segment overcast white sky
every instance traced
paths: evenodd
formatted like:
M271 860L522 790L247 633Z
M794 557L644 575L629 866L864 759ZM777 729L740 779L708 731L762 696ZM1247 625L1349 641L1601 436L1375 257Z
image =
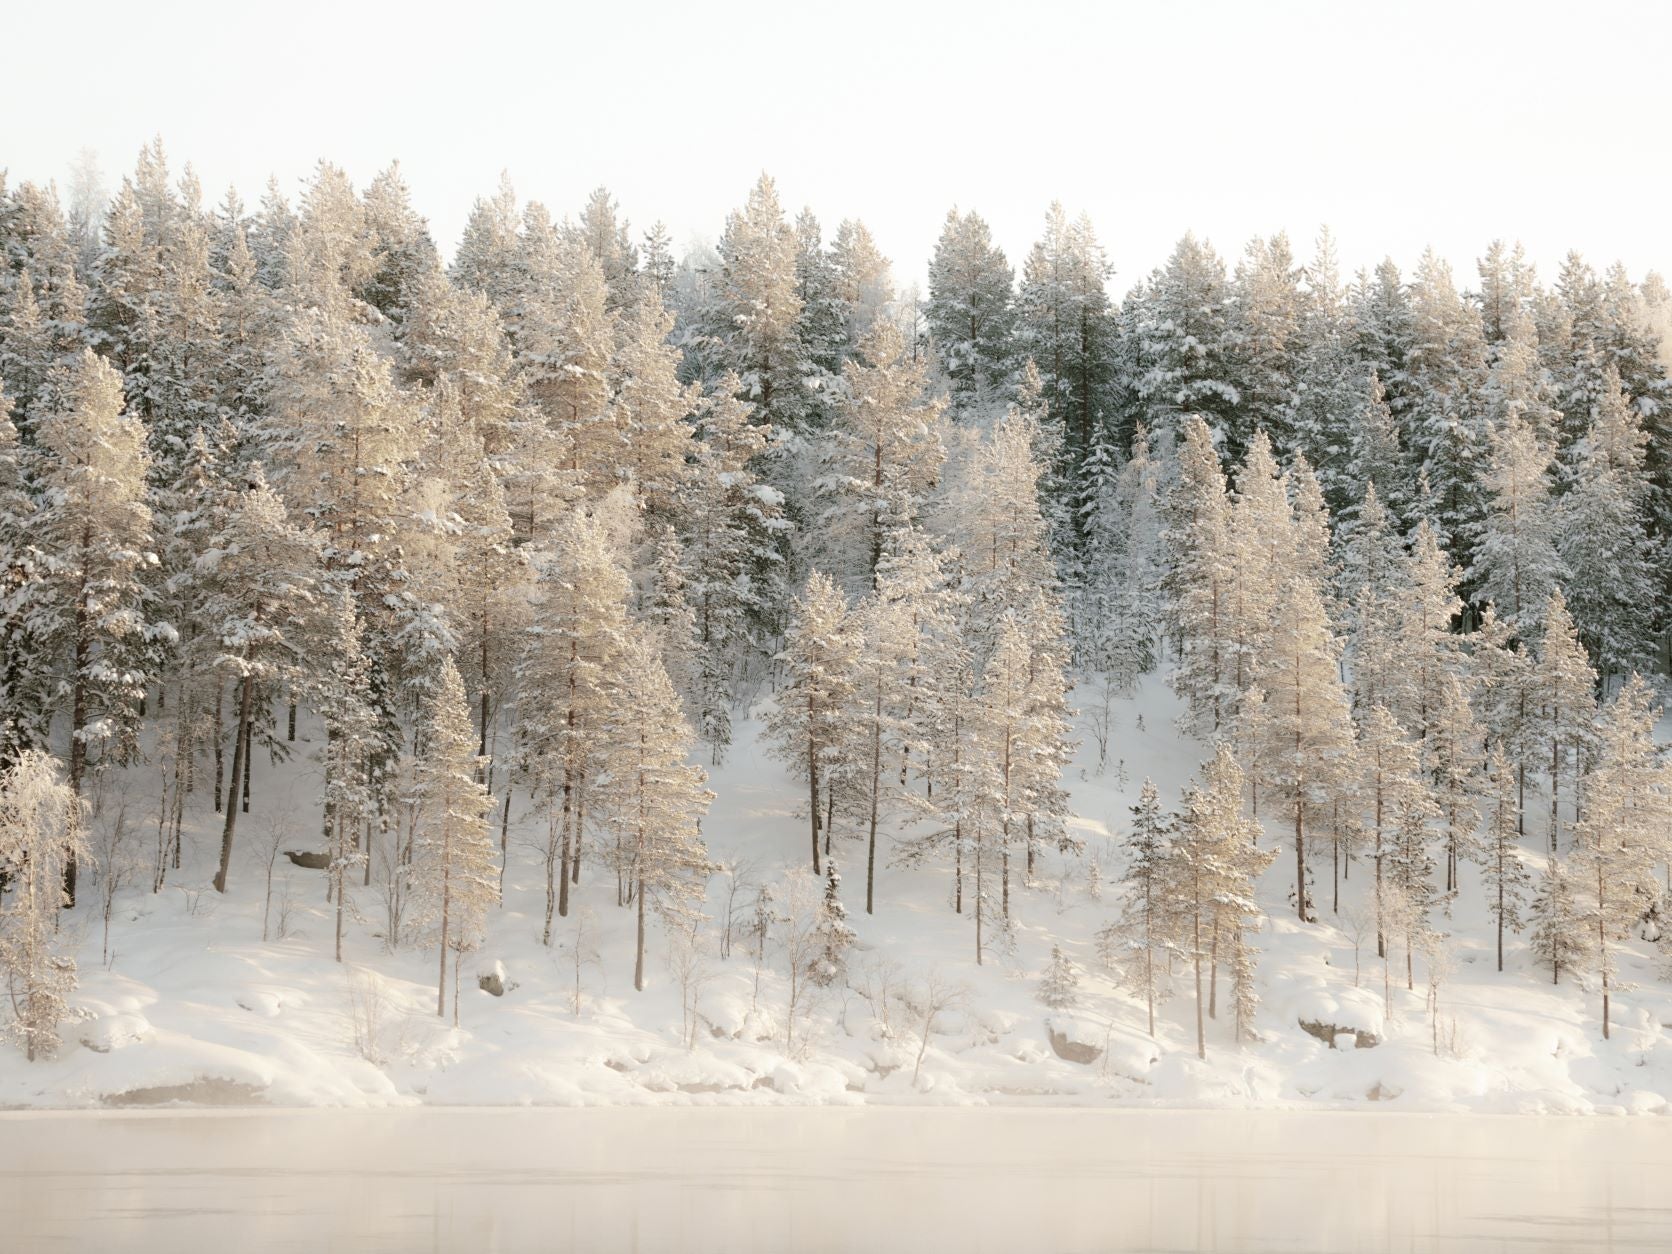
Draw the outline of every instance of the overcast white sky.
M980 210L1018 263L1053 197L1092 215L1124 291L1189 227L1233 258L1249 235L1287 228L1303 256L1321 222L1333 226L1349 268L1389 253L1408 266L1431 241L1472 281L1474 260L1492 237L1520 238L1547 277L1568 247L1642 271L1672 269L1672 184L1665 133L1672 108L1672 6L1664 3L1258 3L828 3L538 4L130 3L10 6L0 32L0 165L16 180L63 178L77 150L93 148L113 184L149 135L160 132L175 162L192 161L213 198L231 181L253 202L270 172L293 192L319 156L330 157L362 184L395 156L444 248L451 251L472 201L509 169L520 193L568 214L601 182L613 190L636 229L663 218L679 243L715 233L762 168L774 174L790 210L811 203L829 233L844 215L864 218L907 280L919 276L950 204Z

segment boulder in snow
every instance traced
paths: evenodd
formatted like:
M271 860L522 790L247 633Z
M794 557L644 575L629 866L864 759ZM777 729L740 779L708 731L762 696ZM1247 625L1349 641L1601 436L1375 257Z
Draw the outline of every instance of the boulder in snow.
M1057 1017L1046 1021L1047 1032L1052 1049L1062 1059L1084 1065L1095 1063L1102 1057L1104 1051L1101 1043L1094 1043L1095 1034L1086 1026L1071 1019Z
M496 961L484 967L478 973L479 988L495 997L502 997L507 992L517 987L514 981L509 980L502 962Z
M1380 1038L1374 1033L1363 1029L1326 1023L1315 1020L1300 1019L1298 1023L1302 1030L1327 1044L1332 1049L1359 1048L1369 1048L1380 1044Z

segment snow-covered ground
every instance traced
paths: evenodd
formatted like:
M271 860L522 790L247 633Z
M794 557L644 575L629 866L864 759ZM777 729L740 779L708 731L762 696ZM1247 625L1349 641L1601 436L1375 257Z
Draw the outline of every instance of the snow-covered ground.
M1414 992L1395 974L1392 1016L1384 1015L1380 967L1369 939L1355 983L1354 944L1329 911L1328 858L1318 866L1322 923L1301 925L1288 902L1293 859L1279 857L1260 887L1270 918L1261 933L1259 1042L1236 1046L1227 1012L1208 1024L1208 1060L1195 1058L1193 1007L1185 985L1161 1009L1157 1040L1146 1035L1144 1005L1099 966L1094 935L1115 914L1127 809L1148 774L1171 805L1203 756L1202 746L1173 733L1177 707L1161 676L1147 676L1138 699L1116 702L1108 767L1099 775L1089 732L1068 779L1085 858L1046 854L1033 883L1013 894L1014 947L976 967L971 920L952 911L950 868L896 869L881 853L876 915L864 914L863 846L838 847L849 919L858 936L845 987L824 990L785 1049L787 983L781 956L769 949L759 979L745 940L723 961L707 927L694 1049L682 1041L681 985L665 964L669 938L652 925L649 989L632 990L632 914L617 907L614 877L596 859L584 867L577 902L548 949L540 943L545 885L523 794L515 795L505 907L492 918L488 945L467 959L461 1026L435 1017L434 949L384 947L378 887L359 889L342 966L332 960L333 915L325 902L326 874L277 862L272 923L290 899L288 936L262 942L264 870L272 815L289 824L281 848L311 849L319 778L306 752L275 769L258 753L251 814L243 819L228 895L209 889L220 834L203 790L193 797L183 865L154 896L144 875L117 896L105 963L96 890L63 920L66 940L77 947L83 1021L68 1024L58 1057L30 1064L12 1049L0 1054L0 1106L82 1106L182 1101L350 1106L407 1104L1018 1103L1263 1107L1387 1103L1386 1108L1512 1112L1666 1112L1672 1092L1672 997L1653 945L1634 940L1623 960L1611 1042L1600 1038L1598 996L1569 977L1555 987L1516 937L1500 975L1475 870L1467 866L1451 920L1455 969L1440 993L1441 1048L1436 1052L1420 958ZM755 880L772 880L806 860L806 822L795 814L802 787L756 743L757 722L741 722L730 758L710 779L717 798L703 828L715 861L748 863ZM105 778L104 815L125 795L139 846L155 837L155 775L142 769ZM1034 996L1054 942L1081 968L1080 1003L1070 1016L1051 1016ZM963 991L958 1004L938 1018L914 1083L920 1023L910 1005L930 975ZM589 922L579 1011L574 1013L574 929L583 911ZM1375 1046L1333 1048L1301 1023L1375 1036ZM503 973L503 997L470 986L488 970ZM724 911L726 878L710 884L710 914ZM1344 903L1365 887L1363 864L1354 867Z

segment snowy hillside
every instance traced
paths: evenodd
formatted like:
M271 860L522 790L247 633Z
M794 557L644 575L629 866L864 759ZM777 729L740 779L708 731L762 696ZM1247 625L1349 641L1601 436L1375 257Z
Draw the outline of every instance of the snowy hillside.
M276 861L269 926L276 939L261 941L268 816L311 815L319 775L303 754L277 771L256 770L249 839L236 859L225 899L208 889L219 837L204 804L194 803L181 867L160 894L138 881L116 893L106 963L96 896L63 917L83 973L75 1003L90 1017L67 1025L60 1057L28 1064L17 1051L0 1052L0 1103L31 1106L184 1101L313 1105L735 1102L1114 1103L1189 1105L1391 1104L1389 1108L1515 1111L1665 1111L1672 1080L1672 989L1654 976L1654 946L1634 943L1621 972L1638 987L1617 996L1613 1040L1599 1039L1596 997L1568 977L1555 988L1516 938L1499 975L1473 869L1467 867L1451 920L1453 971L1439 991L1438 1051L1421 958L1411 992L1396 950L1390 1018L1372 936L1362 948L1355 983L1353 942L1325 905L1318 925L1300 925L1288 903L1293 866L1280 857L1261 882L1258 1041L1238 1047L1226 1022L1227 986L1221 975L1219 1021L1209 1021L1207 1062L1196 1060L1188 971L1181 967L1151 1041L1142 999L1117 984L1100 964L1094 936L1116 913L1128 811L1146 774L1175 799L1203 751L1171 731L1179 707L1154 674L1135 701L1116 702L1108 768L1099 776L1089 734L1070 773L1074 831L1085 839L1085 857L1046 854L1032 883L1013 897L1014 948L975 966L972 923L952 910L949 871L882 869L875 916L863 914L862 844L836 839L848 917L858 937L843 984L814 991L785 1046L789 991L783 954L772 940L758 974L748 937L735 935L730 959L717 957L729 877L711 880L689 995L698 1025L687 1039L675 942L653 923L647 990L633 991L632 911L617 907L614 876L590 864L550 949L540 944L544 892L523 797L515 799L505 908L491 914L486 946L465 958L465 975L501 974L504 996L466 987L457 1028L435 1016L434 948L385 950L375 889L358 889L343 965L332 961L333 914L325 904L327 874ZM753 744L746 724L729 762L711 776L716 799L703 828L713 859L741 868L738 907L806 861L797 782ZM1047 1011L1036 995L1056 944L1080 969L1078 1005L1069 1013ZM152 777L141 771L106 778L102 811L142 812ZM923 995L930 982L952 994L923 1047ZM1317 1038L1322 1025L1378 1041L1368 1049ZM1342 906L1364 899L1367 869L1353 865ZM279 849L311 848L309 831L281 828ZM577 1014L574 936L585 919Z

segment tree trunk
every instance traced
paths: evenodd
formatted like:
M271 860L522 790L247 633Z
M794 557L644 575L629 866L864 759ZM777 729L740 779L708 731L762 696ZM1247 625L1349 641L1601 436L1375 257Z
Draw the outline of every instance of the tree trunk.
M866 914L874 914L874 890L876 845L881 777L881 689L879 685L876 693L872 734L872 782L870 802L867 862L866 905Z
M820 856L819 783L817 756L817 747L811 732L809 732L807 755L809 779L809 799L813 872L816 876L822 872ZM809 719L812 715L812 704L809 700Z
M645 904L646 894L641 880L636 886L636 953L634 979L634 986L637 991L643 991L645 987L645 956L646 922Z
M233 779L241 778L242 761L247 741L246 728L250 718L253 698L253 677L246 673L241 684L238 724L234 739ZM230 796L225 806L219 866L213 882L216 891L225 894L238 812L239 807L231 802ZM219 776L217 772L217 792L219 789Z

